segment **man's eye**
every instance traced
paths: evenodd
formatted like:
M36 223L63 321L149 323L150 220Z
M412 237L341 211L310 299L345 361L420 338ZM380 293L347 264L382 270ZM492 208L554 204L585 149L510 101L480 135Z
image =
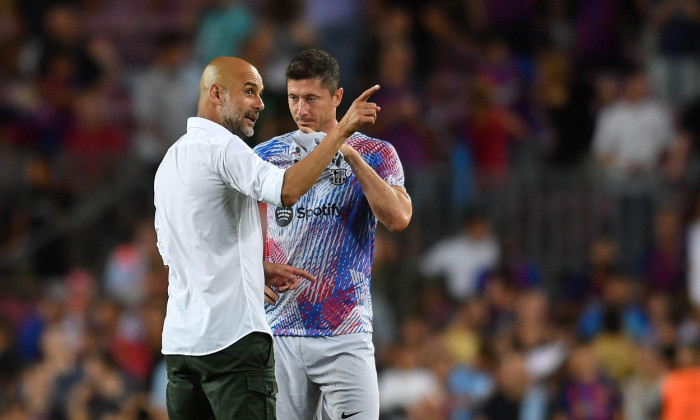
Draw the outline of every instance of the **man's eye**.
M253 94L253 90L251 89L247 89L246 92L247 95L251 95Z

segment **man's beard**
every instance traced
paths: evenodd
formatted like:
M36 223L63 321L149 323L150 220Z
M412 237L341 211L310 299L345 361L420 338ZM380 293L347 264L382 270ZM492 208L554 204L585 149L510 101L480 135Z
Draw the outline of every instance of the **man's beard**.
M242 138L247 137L251 137L254 133L254 128L245 126L244 114L238 110L234 108L233 103L226 95L223 102L221 112L221 116L222 125L234 134ZM247 112L254 115L255 111L249 111Z

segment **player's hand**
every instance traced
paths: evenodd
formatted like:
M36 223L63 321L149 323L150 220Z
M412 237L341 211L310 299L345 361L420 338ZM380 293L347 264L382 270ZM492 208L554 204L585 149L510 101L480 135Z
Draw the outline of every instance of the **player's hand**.
M266 303L273 306L276 305L277 301L279 300L279 296L271 287L266 284L264 287L264 297L265 303Z
M339 127L346 136L349 136L356 131L364 124L374 124L377 118L377 114L381 108L375 103L366 101L381 88L379 85L374 85L361 94L352 104L342 119L339 123Z
M301 277L313 282L316 281L316 278L304 270L284 264L281 264L264 261L263 264L266 284L274 287L279 292L296 289L299 285Z

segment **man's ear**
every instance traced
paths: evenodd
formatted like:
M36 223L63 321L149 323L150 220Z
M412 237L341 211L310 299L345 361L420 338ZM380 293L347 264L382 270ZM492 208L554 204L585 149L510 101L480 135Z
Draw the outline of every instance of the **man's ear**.
M337 89L332 98L332 106L337 108L340 104L342 100L343 94L343 89L342 87Z
M222 87L216 84L212 84L209 91L209 94L211 102L216 105L220 105L221 104L223 100L223 96L224 92Z

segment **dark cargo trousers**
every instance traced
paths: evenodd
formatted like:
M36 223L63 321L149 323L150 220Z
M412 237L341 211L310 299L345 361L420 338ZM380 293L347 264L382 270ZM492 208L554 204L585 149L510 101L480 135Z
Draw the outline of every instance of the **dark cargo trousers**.
M167 410L170 420L206 420L210 419L273 420L277 417L275 410L277 387L274 371L274 355L271 336L265 333L255 332L247 335L230 346L213 354L201 356L165 355L168 381L167 388Z

